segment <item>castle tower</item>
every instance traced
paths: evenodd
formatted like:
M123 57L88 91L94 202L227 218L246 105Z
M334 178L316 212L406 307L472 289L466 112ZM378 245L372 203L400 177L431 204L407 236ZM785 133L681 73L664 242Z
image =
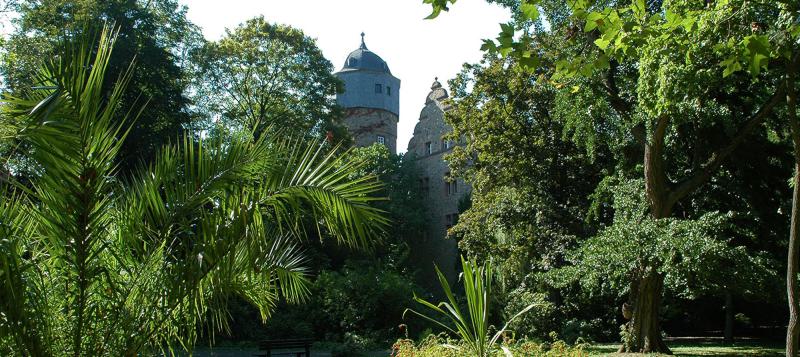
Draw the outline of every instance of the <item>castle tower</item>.
M356 146L369 146L376 142L386 145L392 154L396 154L397 128L399 113L399 98L400 80L392 75L386 62L366 47L363 32L361 46L349 54L342 69L334 74L345 84L345 91L337 96L337 103L344 108L344 124L353 138Z

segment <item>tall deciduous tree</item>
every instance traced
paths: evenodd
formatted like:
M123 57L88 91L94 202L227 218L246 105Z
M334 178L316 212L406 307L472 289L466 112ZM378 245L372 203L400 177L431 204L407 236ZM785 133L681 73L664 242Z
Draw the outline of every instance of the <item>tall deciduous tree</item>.
M15 28L8 41L2 69L7 88L15 95L24 96L34 86L38 85L35 76L40 59L57 55L57 44L62 40L81 36L84 30L99 23L113 24L120 29L120 34L107 75L109 82L118 78L127 70L131 62L136 58L138 70L131 74L130 85L134 90L123 93L121 113L129 112L138 99L148 100L148 109L139 116L121 150L119 157L123 170L128 173L140 163L150 161L160 146L179 137L182 130L193 121L186 93L188 79L183 59L194 48L201 47L203 39L198 28L187 20L185 7L180 6L176 0L85 0L81 1L61 0L46 0L42 1L20 0L15 5L20 17L14 21Z
M496 41L486 40L483 49L512 57L531 69L551 66L539 58L554 55L554 73L550 77L564 92L595 99L566 102L578 111L589 109L588 115L571 117L569 123L580 142L599 133L616 132L620 143L633 150L625 152L627 158L640 165L651 219L655 221L673 217L677 204L705 185L748 137L763 128L763 124L783 102L786 91L783 78L785 64L793 61L794 48L778 50L774 42L784 38L797 39L797 26L774 26L795 9L788 2L762 2L724 1L711 2L634 0L629 2L524 0L520 1L498 1L515 9L517 23L504 25ZM637 272L631 279L629 301L623 307L629 317L624 352L669 352L660 335L659 313L665 276L659 262L640 257ZM452 0L426 0L434 9L432 16L438 15ZM540 41L538 34L551 33L563 40L548 42ZM548 22L546 26L539 22L540 11ZM520 28L526 30L520 37L515 32ZM598 111L605 121L597 123Z
M341 89L340 83L332 74L333 66L323 55L313 39L309 38L300 30L288 26L268 23L263 17L256 17L227 32L221 40L208 44L198 56L200 76L196 96L197 103L205 108L210 120L220 119L226 123L242 127L256 126L261 130L270 126L279 127L288 134L320 137L332 130L337 137L344 137L346 133L338 123L340 113L335 101L335 96Z

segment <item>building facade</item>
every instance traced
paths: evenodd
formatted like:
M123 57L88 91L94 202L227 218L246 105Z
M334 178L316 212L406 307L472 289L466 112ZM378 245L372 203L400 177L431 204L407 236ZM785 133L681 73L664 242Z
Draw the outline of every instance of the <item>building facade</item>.
M452 150L454 143L441 138L453 129L444 122L444 114L449 108L447 101L449 95L437 78L432 85L408 146L406 155L414 157L420 172L419 189L425 198L426 211L430 218L425 236L416 240L422 243L412 248L413 258L419 265L423 280L433 289L437 283L434 264L453 281L459 268L457 242L446 238L448 229L457 222L460 204L470 192L470 188L461 179L452 179L444 156ZM397 128L399 116L399 100L400 80L392 75L386 62L366 47L363 32L361 46L348 56L342 69L335 74L345 84L345 91L337 96L337 102L345 111L344 123L357 146L368 146L378 143L386 145L392 154L396 154Z
M337 102L344 110L344 124L353 138L355 146L369 146L376 142L386 145L392 154L396 154L397 128L399 117L399 106L400 80L392 75L386 62L379 56L368 49L364 41L363 33L360 47L349 54L342 69L335 74L344 84L345 90L337 96Z
M432 85L414 130L413 136L408 145L407 155L414 155L420 172L419 188L425 198L427 212L429 216L427 235L415 254L423 265L422 273L427 275L434 272L433 266L434 262L450 280L454 280L460 263L456 240L446 239L448 229L458 222L459 207L463 200L467 199L471 189L463 180L452 178L445 157L457 143L443 139L443 136L451 132L452 128L444 121L444 115L450 108L447 102L448 94L437 78ZM425 281L436 281L436 276L422 276Z

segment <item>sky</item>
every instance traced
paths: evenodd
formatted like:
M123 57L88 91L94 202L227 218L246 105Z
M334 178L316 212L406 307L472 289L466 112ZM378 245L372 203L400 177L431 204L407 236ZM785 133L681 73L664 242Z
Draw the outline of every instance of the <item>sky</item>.
M420 0L180 0L188 9L188 18L200 27L208 40L217 40L223 36L226 28L233 28L250 18L262 15L269 21L288 25L303 30L305 34L316 40L326 58L333 63L335 70L341 69L348 54L360 46L360 32L364 32L367 47L386 61L393 75L401 80L397 149L400 153L405 151L420 113L435 77L444 85L460 71L463 63L480 61L482 55L480 48L483 39L496 37L500 30L498 23L509 21L510 13L506 10L481 0L458 1L449 12L443 12L436 20L424 20L431 8Z

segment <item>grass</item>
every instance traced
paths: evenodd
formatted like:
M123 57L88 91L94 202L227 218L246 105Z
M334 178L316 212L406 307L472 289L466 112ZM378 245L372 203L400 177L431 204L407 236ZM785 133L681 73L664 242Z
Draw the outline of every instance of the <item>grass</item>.
M666 341L675 356L691 356L704 357L708 356L719 357L749 356L766 357L777 357L785 355L784 348L779 342L772 343L768 343L752 340L746 340L738 341L732 345L726 345L718 340L696 339L678 339ZM597 344L586 349L590 356L635 356L632 354L618 354L616 352L620 346L619 344ZM667 356L660 354L651 354L651 356Z

